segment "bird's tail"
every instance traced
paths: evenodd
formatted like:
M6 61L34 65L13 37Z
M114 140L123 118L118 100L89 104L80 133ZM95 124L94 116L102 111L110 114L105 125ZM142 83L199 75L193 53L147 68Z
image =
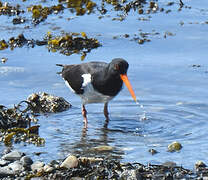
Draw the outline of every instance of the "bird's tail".
M56 66L64 67L64 65L62 64L56 64ZM57 74L62 74L62 72L57 72Z
M56 66L59 66L64 67L64 65L62 64L56 64Z

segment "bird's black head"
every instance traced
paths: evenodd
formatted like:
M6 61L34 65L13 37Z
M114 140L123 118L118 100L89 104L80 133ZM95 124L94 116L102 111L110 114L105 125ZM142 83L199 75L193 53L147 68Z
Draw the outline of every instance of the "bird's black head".
M122 74L126 74L128 69L129 65L127 61L121 58L117 58L113 59L109 65L109 70L110 70L112 74L118 74L118 75Z

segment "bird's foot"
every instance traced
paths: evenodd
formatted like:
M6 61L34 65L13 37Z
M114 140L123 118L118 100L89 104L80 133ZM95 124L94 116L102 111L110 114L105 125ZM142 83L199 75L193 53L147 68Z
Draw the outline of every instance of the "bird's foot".
M82 113L84 120L83 119L84 124L84 128L87 128L88 121L87 118L87 112L84 105L82 107Z

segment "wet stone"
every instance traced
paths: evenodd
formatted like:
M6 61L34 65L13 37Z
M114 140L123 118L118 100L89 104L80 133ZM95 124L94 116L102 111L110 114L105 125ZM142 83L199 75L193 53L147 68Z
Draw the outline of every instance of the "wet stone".
M66 110L70 108L71 106L71 104L67 102L64 98L48 94L44 92L42 93L34 93L30 95L27 99L31 106L29 107L31 108L33 112L40 113L48 113L61 112Z
M133 180L142 179L142 177L137 170L125 170L120 174L120 178L122 179Z
M97 163L102 161L105 159L101 158L89 157L82 157L78 158L79 162L84 163L85 163L89 162L90 164L95 163Z
M176 165L176 163L174 162L168 161L164 163L161 165L168 167L175 167Z
M43 171L44 163L40 161L35 161L37 162L34 162L31 166L32 171L35 172L39 172Z
M158 153L159 152L154 149L149 149L148 151L153 155Z
M21 24L25 22L25 19L20 17L16 17L18 18L14 18L12 21L14 25L19 24Z
M182 148L182 146L179 142L175 141L176 142L172 142L172 143L168 145L168 150L169 152L180 151Z
M11 170L8 166L4 166L6 167L0 167L0 178L11 176L14 176L15 174L15 172Z
M201 167L206 167L206 164L202 161L197 161L195 164L195 169L197 169Z
M11 152L2 156L3 161L4 160L13 161L20 160L23 155L24 154L18 151L15 150Z
M26 156L23 156L20 160L20 161L24 167L28 168L28 166L29 168L31 164L32 165L33 161L30 157Z
M43 169L45 173L46 172L51 172L55 169L49 165L45 165Z
M104 146L98 146L91 149L93 151L99 151L97 152L106 151L113 151L114 149L115 148L111 146L107 146L103 145Z
M1 61L2 63L6 63L8 59L9 58L3 57L2 56Z
M1 158L0 163L0 167L8 165L10 162L11 161L2 160Z
M60 166L62 168L67 168L68 169L73 168L78 166L78 160L76 156L71 155L69 156L68 156Z
M13 172L14 170L15 175L16 174L23 171L24 169L23 165L20 161L16 161L14 162L9 164L8 166Z

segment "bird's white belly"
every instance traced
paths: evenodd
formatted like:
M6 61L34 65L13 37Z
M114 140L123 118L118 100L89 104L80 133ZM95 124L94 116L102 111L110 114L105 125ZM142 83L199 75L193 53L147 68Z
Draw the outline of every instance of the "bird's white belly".
M83 74L82 76L83 80L82 87L81 87L84 91L84 93L82 94L76 94L79 95L81 97L82 101L83 104L96 103L105 103L111 100L114 97L110 96L104 95L100 93L94 89L91 83L91 75L89 74ZM71 91L75 93L75 92L68 82L66 81L65 80L66 85L70 88Z
M91 83L89 83L82 89L84 89L84 93L83 94L79 94L79 95L81 98L83 102L83 104L96 103L105 103L111 100L114 97L110 96L104 95L96 91L93 87Z

